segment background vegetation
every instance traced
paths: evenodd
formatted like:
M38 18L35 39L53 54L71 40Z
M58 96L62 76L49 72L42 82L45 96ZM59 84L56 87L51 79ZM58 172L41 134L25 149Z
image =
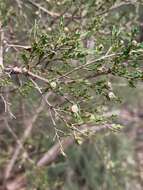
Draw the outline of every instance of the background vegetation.
M71 0L0 0L0 189L14 190L18 189L39 190L71 190L75 189L90 190L122 190L143 189L143 157L142 100L142 88L143 72L142 68L143 50L143 4L142 0Z

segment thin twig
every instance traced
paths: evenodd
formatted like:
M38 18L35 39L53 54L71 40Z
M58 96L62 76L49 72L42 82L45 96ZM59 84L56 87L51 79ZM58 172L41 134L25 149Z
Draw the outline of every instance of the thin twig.
M61 15L61 14L53 12L48 10L44 7L43 7L39 4L35 2L34 2L31 0L26 0L34 6L37 7L37 8L50 16L54 18L60 17ZM68 18L72 16L68 14L65 14L65 17L69 17Z
M21 144L16 144L18 145L15 148L15 150L10 161L7 166L6 170L7 172L5 176L5 177L7 180L10 176L12 170L19 155L22 148L23 147L21 145L22 143L22 145L23 145L26 140L30 135L33 128L34 124L36 121L39 115L43 109L44 107L45 106L43 100L40 106L38 106L38 107L35 114L34 114L32 118L31 118L27 121L27 125L23 135L20 141L21 142Z
M75 139L74 140L74 136L71 136L63 138L60 142L60 145L59 142L55 144L52 148L41 157L37 163L38 168L39 167L42 167L46 165L48 165L55 161L58 156L59 154L60 156L61 150L61 145L64 152L69 146L70 146L74 143ZM111 124L105 124L107 125L93 126L86 125L80 126L76 129L80 130L80 132L78 131L76 132L80 134L81 131L81 133L83 132L87 133L88 132L93 134L101 132L105 132L109 130L112 130L113 126Z
M2 28L2 24L0 20L0 71L1 69L0 73L0 75L4 67L3 60L3 42L4 36L4 32Z
M26 156L26 158L30 163L34 164L34 161L33 160L29 158L28 154L23 145L23 144L16 134L9 125L7 120L5 118L4 122L5 120L5 125L8 130L13 137L16 141L18 146L22 149L23 149L24 152ZM17 157L13 156L6 168L5 173L5 179L6 179L10 176L11 170L11 169L13 166L14 162L16 158Z
M85 64L78 66L72 70L66 73L59 77L54 79L55 80L57 80L58 82L58 80L71 74L72 73L77 71L90 65L99 61L101 61L105 59L113 57L117 55L121 55L121 53L112 53L114 54L104 55L101 57L97 59L91 60L93 61L88 62Z

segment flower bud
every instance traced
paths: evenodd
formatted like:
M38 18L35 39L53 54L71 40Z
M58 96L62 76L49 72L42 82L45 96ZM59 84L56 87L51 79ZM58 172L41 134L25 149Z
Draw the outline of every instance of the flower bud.
M135 40L133 40L132 43L132 45L137 46L138 42Z
M53 82L50 83L50 85L54 90L56 88L57 84L57 83L53 81Z
M109 92L108 95L109 98L111 99L115 99L116 97L114 93L113 92Z
M73 106L72 104L71 111L74 113L78 113L79 109L77 105L78 104L74 104Z

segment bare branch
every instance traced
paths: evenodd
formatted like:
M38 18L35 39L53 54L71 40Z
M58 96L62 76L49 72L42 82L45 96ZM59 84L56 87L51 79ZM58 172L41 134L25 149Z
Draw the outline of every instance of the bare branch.
M36 112L33 116L33 117L28 120L27 122L27 126L22 137L20 141L20 144L18 143L13 154L11 159L10 160L9 164L7 166L6 170L5 179L8 179L10 176L12 170L19 155L22 148L21 144L22 146L23 144L30 135L33 128L34 124L36 121L39 115L43 109L44 107L45 106L43 100L41 104L37 109Z
M4 71L10 74L23 74L23 75L31 77L33 79L37 79L44 82L49 84L49 80L40 76L33 73L27 69L26 68L16 67L18 66L14 67L8 67L4 69Z
M52 17L55 18L62 16L61 15L61 14L53 12L48 10L44 7L43 7L39 4L35 2L34 2L31 0L27 0L27 1L36 7L40 10ZM70 17L72 16L66 13L64 16L69 18Z
M4 33L2 28L2 24L0 20L0 71L1 69L0 73L1 73L4 67L3 62L3 45Z

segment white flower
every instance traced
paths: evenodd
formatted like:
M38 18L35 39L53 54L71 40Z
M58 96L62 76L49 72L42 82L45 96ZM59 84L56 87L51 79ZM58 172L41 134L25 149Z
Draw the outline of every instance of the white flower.
M69 28L68 27L64 27L64 32L69 32Z
M108 81L107 84L110 89L112 89L112 85L110 81Z
M78 113L79 109L77 105L78 104L74 104L73 106L72 104L71 111L74 113Z
M138 42L135 40L133 40L132 43L134 46L137 46Z
M114 93L113 92L109 92L108 95L109 98L111 99L115 99L116 97Z
M46 29L50 32L53 30L51 29L53 28L49 27Z
M122 39L120 42L123 46L124 42Z
M57 84L57 83L53 81L53 82L50 83L50 85L54 90L56 88Z
M99 69L98 67L98 71L103 72L107 69L103 66L102 65Z

